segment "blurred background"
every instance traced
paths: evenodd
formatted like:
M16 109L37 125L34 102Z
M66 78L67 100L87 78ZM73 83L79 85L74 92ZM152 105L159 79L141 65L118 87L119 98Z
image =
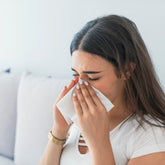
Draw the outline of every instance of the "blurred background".
M11 68L12 74L20 75L24 70L28 70L39 75L50 75L59 78L72 78L70 48L70 43L75 33L81 29L84 24L94 18L110 14L116 14L128 17L135 22L144 40L149 51L158 76L161 83L165 88L165 12L165 1L163 0L118 0L51 0L0 0L0 68Z

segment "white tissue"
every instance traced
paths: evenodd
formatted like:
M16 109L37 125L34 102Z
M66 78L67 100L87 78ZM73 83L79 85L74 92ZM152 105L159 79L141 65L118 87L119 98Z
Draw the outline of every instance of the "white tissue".
M76 123L77 123L76 114L74 106L72 99L73 92L74 94L75 92L75 86L57 103L57 106L60 111L68 124L68 125L73 122ZM91 86L94 90L101 101L105 107L107 111L107 112L111 110L114 106L110 101L109 99L104 96L101 92L92 86Z

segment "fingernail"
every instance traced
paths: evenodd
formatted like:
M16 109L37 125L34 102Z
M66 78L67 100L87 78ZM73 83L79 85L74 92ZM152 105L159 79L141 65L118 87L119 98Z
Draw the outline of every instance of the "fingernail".
M79 79L79 83L82 85L83 84L83 80L81 79Z
M76 93L73 93L74 98L76 95Z
M87 87L88 86L88 82L86 81L84 81L84 83Z
M78 90L80 88L78 84L77 83L76 87Z

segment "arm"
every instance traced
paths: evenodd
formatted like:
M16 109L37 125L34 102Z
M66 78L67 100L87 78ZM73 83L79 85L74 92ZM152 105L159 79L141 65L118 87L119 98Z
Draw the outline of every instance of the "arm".
M77 79L73 80L72 80L68 87L65 86L64 90L62 92L55 103L54 108L54 123L53 127L52 132L54 136L60 139L65 139L66 136L69 129L71 125L68 125L64 118L58 109L56 105L56 103L62 99L69 90L73 87L77 80ZM61 153L62 153L63 145L59 145L54 143L51 141L49 141L44 152L44 153L39 162L39 165L59 165L60 161Z
M104 106L97 96L95 92L90 85L86 84L79 83L79 88L76 89L76 93L73 96L73 101L75 109L77 116L77 120L81 130L83 137L84 137L88 147L91 154L91 160L92 165L103 165L101 164L108 165L115 165L115 162L109 138L109 120L108 115Z
M131 159L128 163L128 165L164 165L165 163L165 152L157 152L159 153L147 154L149 155L142 156L135 158Z
M39 165L59 165L60 161L60 157L62 152L63 146L64 145L59 145L52 142L53 141L48 141L48 143L46 147L45 151L41 159L40 160ZM60 139L64 139L65 137L65 135L60 134L62 133L56 133L55 135L55 132L57 131L53 130L53 135L60 138Z

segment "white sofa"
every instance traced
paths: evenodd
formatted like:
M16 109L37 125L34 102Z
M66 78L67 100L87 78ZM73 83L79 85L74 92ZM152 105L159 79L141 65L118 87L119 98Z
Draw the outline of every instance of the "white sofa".
M65 85L68 85L70 79L58 79L50 77L42 76L38 76L26 71L20 76L15 76L10 73L0 72L0 165L37 165L43 153L48 141L48 133L53 124L53 106L54 102Z

